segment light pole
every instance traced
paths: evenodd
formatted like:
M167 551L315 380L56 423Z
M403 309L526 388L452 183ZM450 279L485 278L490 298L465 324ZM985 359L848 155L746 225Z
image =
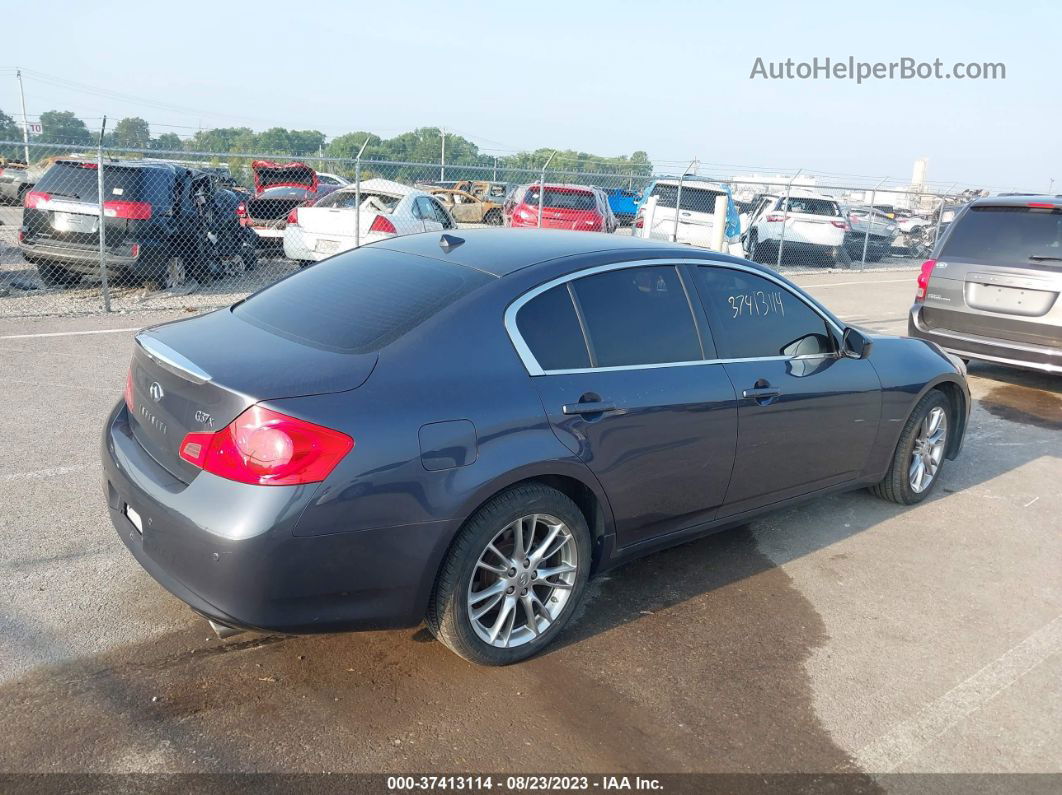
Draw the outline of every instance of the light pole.
M18 80L20 93L21 108L23 119L23 129L24 151L25 160L28 166L30 159L28 143L29 131L28 118L26 108L24 93L23 82L20 69L16 69L16 76Z

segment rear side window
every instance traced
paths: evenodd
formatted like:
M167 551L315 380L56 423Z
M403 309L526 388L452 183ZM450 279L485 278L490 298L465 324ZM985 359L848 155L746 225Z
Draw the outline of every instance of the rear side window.
M702 360L703 354L688 298L674 266L657 266L614 270L575 280L573 286L584 320L589 339L592 364L596 367L626 366Z
M681 210L714 214L716 197L727 196L724 192L686 184L682 186ZM672 209L676 206L678 191L678 185L656 184L650 195L658 197L657 206Z
M418 326L442 309L490 280L486 274L457 265L404 255L380 249L365 248L331 258L279 282L254 295L232 310L237 317L292 340L328 350L351 353L365 353L380 349Z
M979 206L972 208L956 222L945 242L939 257L963 260L968 262L986 264L1023 264L1035 262L1051 267L1062 267L1062 209L1023 207Z
M584 368L590 367L590 359L567 284L562 284L537 296L522 307L517 316L517 326L521 336L543 370L558 370Z
M728 268L697 267L698 289L710 317L712 330L719 357L727 359L829 354L833 352L833 343L824 319L799 297L775 282L747 272Z

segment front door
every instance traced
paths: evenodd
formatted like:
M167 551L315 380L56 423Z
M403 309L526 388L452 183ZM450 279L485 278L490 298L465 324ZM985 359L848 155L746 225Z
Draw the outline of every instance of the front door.
M734 469L720 517L727 516L855 479L864 468L878 428L881 410L880 382L870 361L847 358L839 352L839 332L821 313L784 284L747 270L716 265L698 267L697 287L708 313L718 353L734 386L738 403L738 440Z
M685 282L674 265L611 268L552 288L529 301L517 314L519 331L545 373L532 378L556 436L592 470L605 490L613 510L619 546L627 546L713 519L725 495L733 462L736 437L735 394L722 364L703 361L715 357L692 285Z

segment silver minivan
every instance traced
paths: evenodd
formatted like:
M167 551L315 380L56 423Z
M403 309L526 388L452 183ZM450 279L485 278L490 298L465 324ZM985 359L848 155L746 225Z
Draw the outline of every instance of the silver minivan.
M1062 373L1062 220L1062 197L1027 195L978 199L962 209L936 246L932 258L922 265L915 302L909 313L909 335L929 340L965 359L982 360L1053 373Z

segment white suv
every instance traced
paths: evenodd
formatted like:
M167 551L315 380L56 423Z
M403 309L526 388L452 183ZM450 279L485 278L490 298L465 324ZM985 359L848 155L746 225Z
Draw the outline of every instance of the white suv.
M845 246L846 236L850 228L837 202L831 197L804 190L795 190L790 193L787 206L785 196L773 195L764 196L750 214L749 226L743 235L744 249L748 258L756 261L772 263L777 260L778 250L781 245L784 259L804 263L826 260L846 265L851 261Z

